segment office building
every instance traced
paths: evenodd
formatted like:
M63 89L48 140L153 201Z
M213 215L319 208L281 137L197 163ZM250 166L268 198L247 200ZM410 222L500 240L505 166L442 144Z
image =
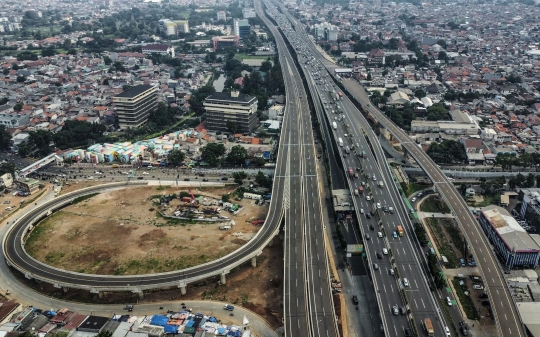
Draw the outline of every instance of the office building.
M188 20L178 20L162 19L158 21L158 25L160 32L164 32L167 36L176 35L178 35L178 33L189 33L189 24Z
M257 15L256 14L255 9L251 8L243 8L242 10L243 18L246 19L252 18L256 18Z
M540 256L540 246L510 214L505 208L492 205L487 207L482 208L478 218L480 224L486 235L494 247L495 251L501 262L506 268L511 269L518 267L528 266L531 268L537 268Z
M212 38L212 42L213 50L215 51L220 48L234 47L238 47L239 43L239 39L237 36L231 35L233 36L220 36L214 37Z
M235 36L236 36L240 39L242 39L246 37L249 37L251 31L251 27L248 20L243 20L235 19L234 22L234 30Z
M226 21L227 17L226 19L226 12L224 11L218 11L217 14L217 20L220 21Z
M150 112L157 108L157 88L150 85L137 85L113 97L113 100L118 118L120 128L130 127L133 128L139 127L147 121Z
M222 92L216 92L206 98L203 104L205 108L207 117L206 124L208 130L214 131L218 131L248 133L253 131L257 125L259 121L256 113L258 100L254 97L244 94L240 94L237 90L230 93ZM231 130L231 126L235 126L235 130Z

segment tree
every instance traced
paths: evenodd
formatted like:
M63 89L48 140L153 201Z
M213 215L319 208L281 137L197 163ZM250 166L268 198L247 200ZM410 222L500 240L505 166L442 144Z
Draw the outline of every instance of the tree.
M540 175L537 175L536 178L536 187L540 187Z
M176 166L180 165L184 161L185 157L185 153L178 149L174 149L170 151L167 158L167 162Z
M244 179L246 179L248 175L247 174L246 172L242 171L237 171L239 172L234 172L232 175L234 179L235 183L239 184L237 185L242 185Z
M237 123L233 121L227 121L226 124L227 129L233 134L235 134L238 130L239 127Z
M53 47L49 47L47 48L42 50L41 56L42 55L44 57L48 57L56 55L57 51Z
M228 155L227 156L227 161L231 163L238 164L240 165L245 163L245 159L247 158L247 150L243 147L240 145L236 145L231 148L231 149Z
M103 58L105 65L111 65L112 63L112 59L108 56L104 56Z
M448 120L449 118L448 111L444 106L442 103L437 103L427 108L427 120L433 121L442 120Z
M20 83L21 83L26 81L26 77L23 75L19 75L18 77L17 75L16 81Z
M99 332L95 337L112 337L112 332L108 330L103 330Z
M416 90L415 91L414 95L419 99L420 99L426 96L426 95L425 91L420 88Z
M228 194L223 194L221 198L223 202L229 202L230 200L230 195Z
M464 149L461 143L457 141L453 140L444 140L440 143L434 142L430 144L427 153L435 162L442 163L462 163L467 157Z
M17 111L21 111L23 107L23 104L22 103L18 103L13 106L13 110Z
M43 156L47 155L51 152L50 149L50 144L53 139L53 135L51 132L44 130L38 130L34 131L29 131L29 144L33 147L37 149L39 155Z
M3 105L9 102L9 101L8 97L4 97L0 99L0 105Z
M535 176L531 173L529 173L524 184L524 187L529 188L534 187L535 180Z
M14 175L16 168L15 164L11 162L0 163L0 176L6 173L8 173L12 174L13 177L15 177Z
M270 179L261 171L258 171L258 172L255 178L255 182L259 185L265 187L270 187L272 183Z
M216 166L220 165L221 162L221 158L224 154L226 150L224 144L220 143L209 143L201 149L201 156L203 160L207 163L212 166Z
M5 125L0 125L0 149L6 150L10 148L11 135L6 129Z

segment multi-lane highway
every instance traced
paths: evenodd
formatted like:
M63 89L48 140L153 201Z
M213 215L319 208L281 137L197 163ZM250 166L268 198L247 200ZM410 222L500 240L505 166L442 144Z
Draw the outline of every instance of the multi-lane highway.
M351 80L344 80L343 85L374 117L398 139L403 146L422 168L434 183L435 188L446 201L459 224L475 256L486 286L486 291L490 294L492 308L496 319L499 335L504 336L525 336L521 322L498 261L477 221L470 211L466 203L454 186L425 152L412 141L403 130L394 124L379 110L372 105L364 89L358 84Z
M406 305L406 299L402 296L401 289L407 294L408 306L419 329L421 320L429 317L435 325L436 333L444 334L448 325L440 315L439 302L435 300L427 285L425 263L422 252L412 241L412 227L409 220L408 210L399 195L381 149L375 136L364 118L348 99L340 100L337 93L340 89L334 86L333 82L320 66L318 54L304 35L302 44L295 47L312 72L318 85L318 90L324 106L335 114L329 116L330 123L336 122L335 137L343 140L342 152L345 169L352 168L355 173L361 166L361 177L349 179L351 192L362 184L369 193L355 197L355 203L359 217L369 260L378 265L372 266L375 288L379 292L378 298L387 334L399 336L410 324L404 317L394 314L394 306L400 308ZM402 237L397 234L397 225L403 225L406 234ZM357 154L364 150L369 155L360 159ZM367 213L373 210L376 217L367 218ZM299 24L289 16L290 20L300 27L297 31L304 31ZM396 274L390 275L390 269L394 269ZM371 146L367 143L366 138L370 140ZM370 157L373 150L375 158ZM380 181L384 187L380 187Z
M331 291L330 287L322 219L319 180L311 119L307 98L300 75L283 39L278 29L266 16L262 9L260 1L255 1L255 8L274 36L279 52L279 58L283 71L284 81L287 94L286 119L282 126L288 136L280 139L280 148L286 155L287 167L284 174L285 184L283 197L285 220L285 278L284 292L285 332L287 336L339 336L334 317ZM279 22L281 29L286 29L286 22Z

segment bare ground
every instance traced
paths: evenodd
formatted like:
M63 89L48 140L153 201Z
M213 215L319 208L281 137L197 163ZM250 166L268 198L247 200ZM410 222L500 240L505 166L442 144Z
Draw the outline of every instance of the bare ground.
M213 223L172 225L168 220L159 216L150 200L157 195L182 192L180 188L145 186L110 191L95 196L89 199L67 207L45 220L34 230L28 239L25 248L32 256L40 261L59 268L84 273L99 274L132 275L164 272L186 268L214 260L230 253L245 243L260 229L247 221L253 219L264 219L268 210L268 206L256 206L252 200L234 201L245 207L237 216L222 211L237 223L230 231L221 231L218 224ZM193 193L218 198L234 189L230 188L208 189L203 192L193 190ZM171 204L172 208L179 204L179 200L173 200Z
M249 262L233 270L227 276L227 284L218 286L219 277L210 278L203 281L188 285L186 296L181 296L178 288L151 291L145 292L145 300L140 300L137 294L126 292L110 292L104 293L102 299L96 294L81 290L70 289L65 292L49 284L28 279L15 270L11 270L24 284L40 292L53 297L72 301L111 304L116 303L147 303L186 300L216 300L243 306L255 312L267 320L274 329L282 326L283 308L283 247L280 238L275 237L273 246L266 247L258 258L256 268L251 267Z

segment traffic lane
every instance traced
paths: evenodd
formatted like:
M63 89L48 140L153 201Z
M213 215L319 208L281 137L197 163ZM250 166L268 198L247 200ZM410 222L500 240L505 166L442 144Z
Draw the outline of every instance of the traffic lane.
M440 172L434 168L432 164L431 166L431 169L438 174L439 174L438 177L435 177L435 180L437 180L437 178L441 179L441 181L445 181L445 177L442 177L442 175L438 173ZM423 160L426 165L427 163L428 167L431 163L428 161ZM518 329L515 330L520 333L520 330ZM417 149L413 149L417 152L419 151ZM505 296L508 294L506 293L508 292L504 291L505 292ZM489 255L491 258L491 254L486 254ZM512 313L513 315L513 311L511 309ZM514 320L514 324L518 325L516 324ZM420 155L422 155L421 153ZM468 214L468 211L467 212Z

